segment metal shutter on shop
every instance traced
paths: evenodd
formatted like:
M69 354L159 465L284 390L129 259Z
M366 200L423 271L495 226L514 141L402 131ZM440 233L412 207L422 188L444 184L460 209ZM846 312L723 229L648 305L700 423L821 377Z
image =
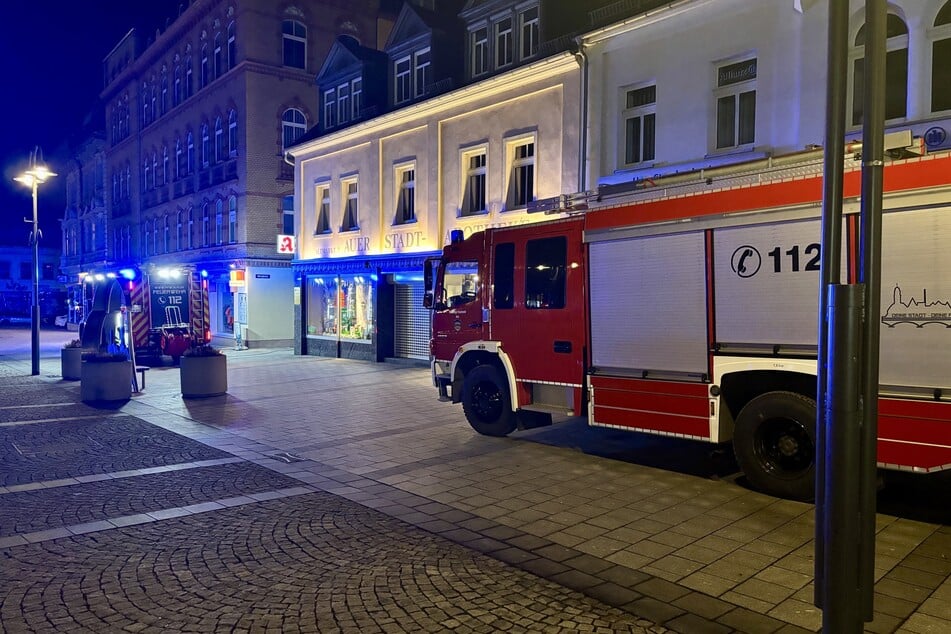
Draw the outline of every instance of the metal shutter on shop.
M422 306L424 293L424 287L423 282L408 284L395 284L395 348L394 352L396 357L427 360L429 356L429 336L430 318L429 311Z

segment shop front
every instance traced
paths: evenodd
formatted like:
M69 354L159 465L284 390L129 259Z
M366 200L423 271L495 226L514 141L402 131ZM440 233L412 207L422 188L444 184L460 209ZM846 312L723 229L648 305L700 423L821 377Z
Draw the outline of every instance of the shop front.
M422 268L425 255L361 258L334 261L302 262L295 265L299 303L297 314L298 350L299 354L377 361L393 358L424 360L428 359L428 312L422 306Z

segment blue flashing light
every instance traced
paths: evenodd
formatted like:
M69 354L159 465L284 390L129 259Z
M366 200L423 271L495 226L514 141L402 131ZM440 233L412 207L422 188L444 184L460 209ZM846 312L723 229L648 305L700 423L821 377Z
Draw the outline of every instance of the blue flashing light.
M200 272L201 277L204 278L208 278L208 272L206 269L202 269Z
M464 233L462 229L453 229L450 233L450 243L455 244L464 241Z
M119 275L123 278L127 280L134 280L136 277L136 270L129 268L124 268L119 270Z

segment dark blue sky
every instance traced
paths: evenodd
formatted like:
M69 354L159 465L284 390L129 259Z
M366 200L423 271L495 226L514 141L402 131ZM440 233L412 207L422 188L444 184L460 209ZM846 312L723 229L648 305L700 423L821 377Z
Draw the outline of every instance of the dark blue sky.
M30 226L21 219L33 217L30 191L11 179L25 168L30 151L39 144L52 170L64 176L66 167L55 162L70 134L79 129L102 89L102 60L128 30L137 25L150 24L152 30L177 13L182 0L4 0L0 13L0 72L4 82L3 96L0 100L0 163L3 173L0 189L0 244L26 245ZM45 235L41 245L60 246L59 224L65 205L62 176L56 178L57 186L42 188L39 198L39 218Z

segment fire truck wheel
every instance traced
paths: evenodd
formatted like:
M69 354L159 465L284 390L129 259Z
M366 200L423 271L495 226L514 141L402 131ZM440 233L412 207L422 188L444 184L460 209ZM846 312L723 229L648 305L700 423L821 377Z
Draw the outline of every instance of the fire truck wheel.
M499 370L492 365L477 365L467 374L463 382L462 399L463 409L469 423L478 433L490 436L506 436L516 428L516 417L510 406L509 392L506 384Z
M752 487L775 496L802 501L812 501L815 495L816 401L797 393L778 391L763 394L751 400L740 412L736 420L733 443L737 461Z

